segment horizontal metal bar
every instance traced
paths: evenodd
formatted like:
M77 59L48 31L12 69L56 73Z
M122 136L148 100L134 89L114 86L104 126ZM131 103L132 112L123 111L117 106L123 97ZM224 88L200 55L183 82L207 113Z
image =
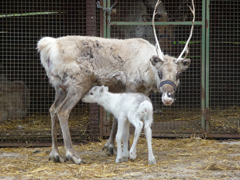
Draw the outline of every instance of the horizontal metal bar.
M152 22L111 22L110 25L152 25ZM192 22L190 21L188 22L155 22L155 25L192 25ZM200 21L198 21L193 24L195 25L203 25L204 23Z
M171 129L167 130L159 130L159 131L156 129L152 129L152 134L155 135L159 133L162 134L162 133L171 134L196 134L194 133L198 134L202 132L199 130L169 130Z
M52 145L52 143L37 143L39 142L33 143L22 143L24 142L20 143L16 143L14 142L12 143L1 143L0 145L1 149L3 147L51 147ZM64 146L64 144L62 143L58 143L58 146ZM75 146L75 143L74 144Z
M240 42L209 42L212 44L216 44L214 43L219 44L221 43L226 44L233 44L240 45Z
M31 13L24 13L14 14L10 14L0 15L0 18L10 17L25 16L41 15L56 14L61 14L59 13L63 14L65 12L35 12Z
M240 138L240 133L230 134L212 134L206 133L206 137L209 138L214 138L212 139L221 138Z
M176 44L186 44L186 41L177 41L179 42L174 41L171 43ZM200 44L202 42L200 41L190 41L189 44Z
M152 137L155 138L183 138L181 137L185 138L189 138L193 137L198 138L196 137L205 138L205 135L203 134L195 134L197 133L191 134L179 134L181 133L177 134L161 133L157 133L159 134L153 134Z
M47 143L41 142L42 143L38 142L33 143L15 142L10 143L12 142L8 143L0 143L0 148L7 147L32 147L30 148L35 147L51 147L52 145L52 143L50 142L45 142ZM80 145L89 143L85 140L83 140L79 142L74 142L73 140L73 145ZM58 147L63 146L65 145L61 142L58 142Z

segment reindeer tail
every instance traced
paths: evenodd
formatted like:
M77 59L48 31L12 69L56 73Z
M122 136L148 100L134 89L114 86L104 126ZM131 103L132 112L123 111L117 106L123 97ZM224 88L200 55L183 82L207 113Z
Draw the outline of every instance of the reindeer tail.
M43 38L39 40L37 45L37 49L40 54L41 60L41 62L47 72L50 70L52 63L56 58L57 60L59 56L58 49L56 41L56 39L51 37L43 37Z

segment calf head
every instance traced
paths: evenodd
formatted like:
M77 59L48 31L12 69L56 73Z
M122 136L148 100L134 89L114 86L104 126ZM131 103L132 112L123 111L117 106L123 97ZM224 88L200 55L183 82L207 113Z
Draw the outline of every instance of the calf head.
M97 103L101 98L105 92L108 92L108 87L104 86L96 86L92 87L82 98L83 103L84 102L91 103Z
M170 105L174 102L175 98L175 94L178 90L180 85L180 76L182 72L186 70L189 67L191 60L186 58L189 52L188 45L191 38L194 27L195 17L195 10L194 1L192 0L192 4L193 8L189 7L193 15L192 25L190 35L187 41L183 50L179 56L178 58L173 57L166 55L164 55L160 48L160 47L156 33L154 19L155 21L156 10L158 6L161 2L158 0L156 4L155 9L153 13L153 17L152 22L153 30L156 42L156 49L158 56L154 56L150 59L153 66L156 68L160 84L158 85L157 85L159 90L162 94L162 102L166 105ZM182 58L183 52L187 52L184 58Z
M166 55L165 54L164 59L161 59L157 56L153 56L150 60L152 64L156 69L157 71L157 75L159 79L158 89L162 94L162 101L165 105L169 106L174 102L175 98L175 93L177 93L180 87L180 79L181 73L185 71L189 66L191 62L190 59L183 59L178 61L173 57Z

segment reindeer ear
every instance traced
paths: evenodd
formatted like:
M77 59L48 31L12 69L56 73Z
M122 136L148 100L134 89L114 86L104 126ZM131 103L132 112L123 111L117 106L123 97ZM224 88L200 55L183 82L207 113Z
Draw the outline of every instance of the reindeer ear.
M179 67L181 72L182 72L188 69L189 65L190 65L191 61L190 59L182 59L184 60L179 60L177 63Z
M150 60L152 64L156 69L161 68L159 67L163 64L163 60L162 60L157 56L152 56Z

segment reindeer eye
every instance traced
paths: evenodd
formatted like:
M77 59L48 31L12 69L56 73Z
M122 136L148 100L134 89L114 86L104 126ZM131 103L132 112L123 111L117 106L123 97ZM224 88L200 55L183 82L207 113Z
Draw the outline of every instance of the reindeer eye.
M178 80L180 77L181 76L181 72L177 72L176 79Z
M92 91L91 93L90 91L90 95L93 95Z
M159 69L158 74L159 78L162 79L162 71L160 70Z

